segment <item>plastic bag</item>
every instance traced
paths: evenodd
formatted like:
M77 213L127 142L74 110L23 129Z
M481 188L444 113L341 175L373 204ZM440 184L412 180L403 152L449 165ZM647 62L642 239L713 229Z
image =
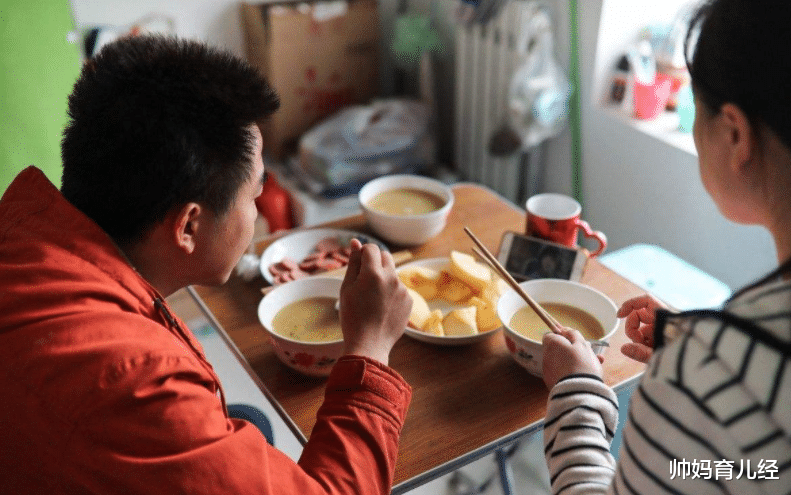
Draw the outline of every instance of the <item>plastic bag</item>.
M395 99L376 102L369 106L356 106L348 108L327 119L303 135L300 141L300 168L315 180L326 186L332 186L364 182L378 176L390 173L416 171L432 163L433 142L428 131L430 115L428 108L421 102Z
M554 56L553 34L551 26L551 19L545 9L539 7L530 15L526 24L523 28L518 47L521 53L521 65L512 78L509 93L509 121L512 129L522 137L522 149L526 150L549 138L556 136L564 127L568 117L569 102L572 90L571 84Z

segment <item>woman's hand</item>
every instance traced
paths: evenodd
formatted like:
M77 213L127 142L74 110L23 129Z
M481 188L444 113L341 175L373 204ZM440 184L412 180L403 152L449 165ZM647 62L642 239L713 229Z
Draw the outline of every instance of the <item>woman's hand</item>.
M573 374L590 374L601 377L603 357L594 353L590 344L579 331L568 328L564 328L557 334L550 332L543 335L543 380L550 391L560 379Z
M626 357L645 363L652 357L654 345L654 330L655 314L657 309L668 309L665 305L647 294L628 300L622 305L617 314L619 318L626 318L625 327L626 335L633 341L622 346L621 351Z
M388 365L389 353L396 341L402 336L410 314L412 301L405 287L396 274L393 259L389 252L381 251L376 244L362 244L354 238L351 243L352 250L340 293L340 318L345 344L345 353L370 357Z

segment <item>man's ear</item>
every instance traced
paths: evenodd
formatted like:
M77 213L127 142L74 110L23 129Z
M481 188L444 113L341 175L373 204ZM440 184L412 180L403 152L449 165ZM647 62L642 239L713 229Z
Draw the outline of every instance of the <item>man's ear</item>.
M197 234L201 225L202 215L204 212L201 206L193 201L184 205L177 213L175 218L173 235L177 246L187 254L191 254L195 250L197 241Z
M746 173L757 150L757 138L756 131L745 113L737 106L731 103L725 103L721 109L722 124L725 132L723 136L726 145L729 151L729 164L732 170L742 175Z

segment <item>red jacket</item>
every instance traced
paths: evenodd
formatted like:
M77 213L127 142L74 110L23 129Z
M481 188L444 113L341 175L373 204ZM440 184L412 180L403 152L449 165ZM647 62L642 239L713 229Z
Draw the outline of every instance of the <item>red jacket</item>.
M268 444L254 425L227 416L220 384L199 343L183 323L169 324L160 295L129 265L112 241L99 227L70 204L39 170L30 167L17 176L0 201L0 488L0 493L84 494L217 493L241 494L388 493L392 482L399 436L412 391L396 372L372 360L350 356L339 361L328 380L325 399L311 437L298 464Z

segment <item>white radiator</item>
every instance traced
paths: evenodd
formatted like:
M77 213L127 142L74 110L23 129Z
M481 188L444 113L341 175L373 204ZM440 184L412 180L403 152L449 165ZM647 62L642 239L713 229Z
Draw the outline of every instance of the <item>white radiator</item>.
M527 156L520 152L504 157L493 157L489 151L489 143L493 135L506 121L508 91L513 74L518 67L519 59L517 43L528 16L538 7L537 2L512 0L499 11L498 15L485 24L458 27L456 36L455 157L458 172L463 179L483 184L493 189L509 200L521 204L535 186L537 182L540 146L533 149L529 155L529 171Z

